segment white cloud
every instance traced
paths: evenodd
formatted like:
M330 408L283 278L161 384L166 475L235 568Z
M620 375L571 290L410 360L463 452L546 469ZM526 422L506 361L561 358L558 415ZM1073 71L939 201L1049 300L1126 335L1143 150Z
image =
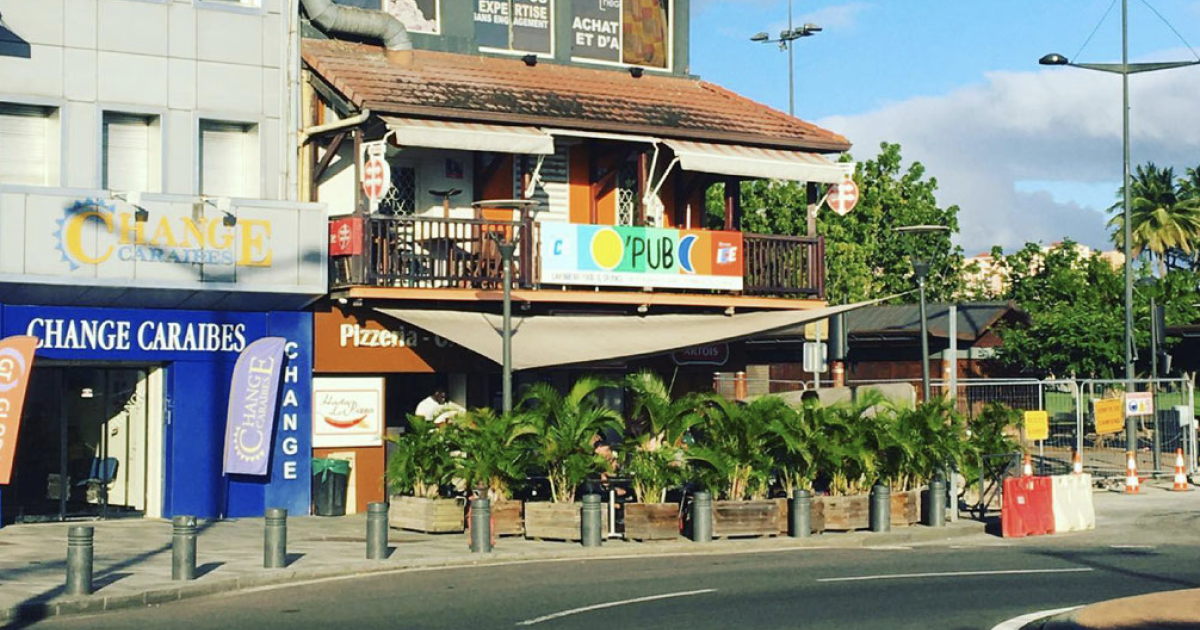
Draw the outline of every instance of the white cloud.
M1016 182L1070 182L1074 187L1121 180L1121 93L1119 76L1073 69L1046 69L1036 72L997 72L986 74L984 82L941 95L909 99L861 115L829 117L818 124L848 136L855 145L854 154L860 161L874 156L881 141L900 142L905 159L920 161L939 182L939 203L959 205L962 230L959 240L970 255L997 245L1012 249L1028 241L1052 242L1067 237L1095 247L1108 247L1103 208L1056 201L1052 192L1019 190ZM1195 94L1200 93L1200 71L1185 69L1137 75L1131 79L1131 120L1132 160L1135 165L1149 161L1182 169L1200 163L1200 108L1194 107Z
M802 23L811 22L828 29L847 30L854 26L859 15L870 7L869 3L861 2L850 2L845 4L830 6L798 17L797 22Z

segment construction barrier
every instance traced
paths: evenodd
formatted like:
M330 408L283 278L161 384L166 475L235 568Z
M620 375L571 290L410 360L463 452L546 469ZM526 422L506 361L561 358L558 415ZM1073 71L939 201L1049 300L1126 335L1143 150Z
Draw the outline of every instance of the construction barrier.
M1002 523L1002 536L1007 537L1022 537L1032 535L1050 534L1054 532L1054 521L1052 491L1049 478L1043 477L1024 476L1004 479L1001 519Z
M1055 533L1095 529L1095 514L1092 496L1092 485L1091 476L1086 474L1071 474L1051 477L1052 491L1052 505Z

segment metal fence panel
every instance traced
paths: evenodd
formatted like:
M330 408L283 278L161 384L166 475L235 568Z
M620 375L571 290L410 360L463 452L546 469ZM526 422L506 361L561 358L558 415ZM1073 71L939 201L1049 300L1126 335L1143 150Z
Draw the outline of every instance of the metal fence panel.
M1093 405L1096 400L1119 397L1128 391L1137 392L1150 392L1154 394L1154 415L1137 418L1136 460L1139 474L1168 476L1174 472L1176 449L1183 449L1188 473L1195 471L1196 423L1182 424L1175 407L1183 407L1195 413L1194 387L1190 379L1172 379L1136 379L1131 382L1123 380L1080 380L1081 406L1080 415L1084 430L1083 449L1086 466L1101 476L1125 476L1127 463L1127 448L1125 431L1104 435L1096 433Z

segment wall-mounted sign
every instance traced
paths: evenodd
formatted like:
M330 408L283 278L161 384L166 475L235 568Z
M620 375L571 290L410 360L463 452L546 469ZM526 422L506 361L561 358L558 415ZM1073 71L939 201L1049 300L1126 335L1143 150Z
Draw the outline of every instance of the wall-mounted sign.
M478 365L480 369L491 369L488 361L446 340L368 309L343 309L335 307L328 312L314 313L315 372L330 374L432 373L442 371L468 371L468 366Z
M535 53L551 54L553 50L552 25L553 21L553 0L475 0L474 18L476 42L479 47ZM510 4L514 13L510 32L509 15Z
M317 448L381 446L383 442L384 406L384 379L363 377L314 377L313 382L314 399L313 410L313 446Z
M587 60L660 68L668 66L670 33L670 0L573 0L572 8L571 41L573 58Z
M546 284L707 289L739 291L743 285L743 259L742 234L737 232L699 231L635 227L543 223L541 243L541 281Z
M10 481L14 463L18 435L29 377L32 369L37 342L36 338L25 336L13 336L0 341L0 485L7 485Z
M363 222L361 217L345 217L330 221L329 227L329 256L361 255L363 250Z
M1093 410L1097 434L1109 434L1119 432L1125 428L1123 405L1122 399L1093 399Z
M440 34L439 0L384 0L383 9L398 19L410 33Z
M729 358L729 344L722 343L720 344L711 344L684 349L673 352L671 356L676 365L703 365L722 366L726 364Z
M1128 417L1154 415L1153 394L1149 392L1130 392L1125 394L1125 415Z
M1049 423L1048 412L1038 410L1036 411L1027 411L1024 413L1025 435L1027 440L1035 441L1046 440L1049 436Z

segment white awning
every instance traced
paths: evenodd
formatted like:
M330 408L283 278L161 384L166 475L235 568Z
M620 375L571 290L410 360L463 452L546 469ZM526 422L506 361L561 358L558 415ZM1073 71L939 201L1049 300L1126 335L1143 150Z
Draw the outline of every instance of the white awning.
M855 304L817 309L756 312L729 316L677 314L639 316L631 315L557 315L513 316L513 368L519 370L648 356L706 344L738 340L830 317L838 313L877 303L880 299ZM376 309L382 313L444 338L498 363L502 361L502 317L497 314L442 310Z
M819 154L804 152L735 145L703 143L679 140L664 140L665 144L671 148L679 159L681 168L690 171L745 177L821 183L838 183L854 173L854 163L836 163Z
M483 151L518 154L554 155L554 141L552 136L535 127L512 126L402 118L383 116L382 120L393 134L397 144L403 146L474 151Z

